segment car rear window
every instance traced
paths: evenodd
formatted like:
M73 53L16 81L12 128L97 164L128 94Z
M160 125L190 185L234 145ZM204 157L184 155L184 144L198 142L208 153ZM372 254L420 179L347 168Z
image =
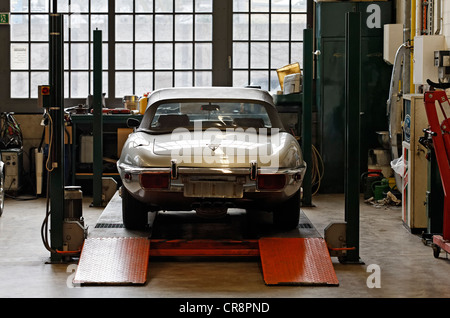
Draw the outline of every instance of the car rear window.
M198 127L200 121L204 130L211 127L224 128L271 128L272 126L269 116L264 105L252 103L218 102L207 102L191 102L169 103L160 104L157 108L148 128L151 130L168 130L181 127L188 128Z

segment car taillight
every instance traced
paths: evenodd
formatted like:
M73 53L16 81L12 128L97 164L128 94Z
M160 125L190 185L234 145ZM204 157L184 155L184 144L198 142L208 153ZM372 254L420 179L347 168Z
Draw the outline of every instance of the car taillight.
M286 179L285 175L281 174L262 174L258 175L258 189L263 190L278 190L283 189L286 183Z
M167 189L169 188L170 178L170 173L161 173L145 172L147 173L142 173L140 176L140 183L142 188L145 189Z

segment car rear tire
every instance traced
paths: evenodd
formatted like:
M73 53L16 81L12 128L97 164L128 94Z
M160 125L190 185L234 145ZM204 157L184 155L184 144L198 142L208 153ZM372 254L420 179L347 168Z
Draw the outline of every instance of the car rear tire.
M144 230L148 223L148 207L143 203L137 200L122 186L121 192L122 202L122 215L124 227L131 230Z
M285 230L289 230L294 229L298 226L300 218L300 209L301 199L300 190L290 198L286 201L281 204L274 212L273 217L273 222L275 227Z

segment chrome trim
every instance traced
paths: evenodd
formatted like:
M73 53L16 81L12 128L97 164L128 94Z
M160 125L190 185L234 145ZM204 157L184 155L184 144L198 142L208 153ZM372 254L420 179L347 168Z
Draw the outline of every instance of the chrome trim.
M248 168L215 168L193 167L177 167L177 176L184 174L225 174L246 175L250 175L252 169ZM146 172L166 172L171 173L172 171L171 167L137 167L121 163L118 167L123 170L123 173L138 174ZM294 174L306 169L306 165L293 168L279 168L275 173L290 174ZM264 167L257 169L258 174L264 171Z

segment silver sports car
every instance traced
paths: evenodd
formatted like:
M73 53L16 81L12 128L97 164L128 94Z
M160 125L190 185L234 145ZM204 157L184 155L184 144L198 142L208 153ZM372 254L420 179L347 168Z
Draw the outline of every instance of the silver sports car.
M301 194L301 186L306 167L298 141L284 130L272 98L266 91L250 88L211 87L207 88L172 88L157 90L150 95L146 111L141 122L128 123L136 128L125 143L117 165L123 184L120 191L122 199L123 221L127 229L143 229L147 224L148 212L167 211L196 211L198 215L206 217L219 217L225 215L229 208L256 209L273 212L274 225L284 228L295 228L299 222Z

